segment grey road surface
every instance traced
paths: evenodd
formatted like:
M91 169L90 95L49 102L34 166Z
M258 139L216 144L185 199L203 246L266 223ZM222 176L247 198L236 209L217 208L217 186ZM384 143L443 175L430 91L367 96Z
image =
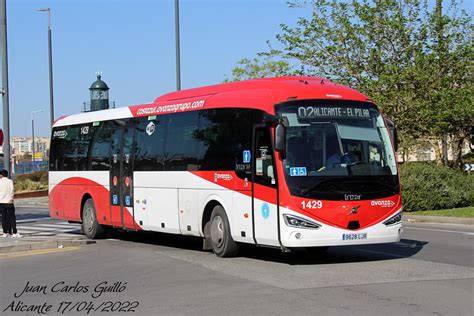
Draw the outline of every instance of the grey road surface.
M406 226L402 241L396 244L332 248L325 254L312 256L303 251L285 254L275 250L251 247L245 247L238 258L218 259L211 253L200 251L200 241L183 237L148 233L119 233L94 245L15 257L0 258L0 315L27 315L12 310L19 306L52 305L48 315L68 314L83 315L124 315L128 314L139 315L271 315L279 314L306 315L473 315L474 256L473 251L474 228L470 226L426 224L411 224ZM38 223L54 225L55 221L42 219ZM119 312L118 308L127 309L138 304L133 310ZM29 290L21 294L28 283ZM109 292L100 293L105 287Z

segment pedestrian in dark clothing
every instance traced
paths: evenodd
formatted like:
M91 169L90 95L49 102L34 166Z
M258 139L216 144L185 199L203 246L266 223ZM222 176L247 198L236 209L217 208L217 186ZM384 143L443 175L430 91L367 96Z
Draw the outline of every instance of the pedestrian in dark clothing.
M3 233L2 237L6 237L21 238L22 236L17 232L16 225L16 221L15 208L13 203L14 193L13 181L8 178L8 170L0 170L0 208L2 215L2 225Z

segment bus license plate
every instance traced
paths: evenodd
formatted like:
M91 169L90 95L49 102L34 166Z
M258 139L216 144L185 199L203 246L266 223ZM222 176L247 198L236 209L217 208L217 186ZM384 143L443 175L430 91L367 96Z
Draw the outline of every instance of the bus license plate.
M351 233L349 234L343 234L342 236L342 240L362 240L367 239L367 233Z

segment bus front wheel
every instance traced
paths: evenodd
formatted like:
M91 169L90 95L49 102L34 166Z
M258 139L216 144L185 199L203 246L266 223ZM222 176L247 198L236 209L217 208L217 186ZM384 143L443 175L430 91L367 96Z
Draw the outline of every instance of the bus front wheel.
M213 208L210 220L210 239L213 251L218 257L230 257L235 256L238 252L238 246L236 242L232 239L230 229L229 223L225 212L222 206L218 205Z
M105 233L104 227L100 224L99 224L97 220L95 206L93 200L90 198L85 201L83 208L82 217L82 231L88 238L93 239L98 239L104 237Z

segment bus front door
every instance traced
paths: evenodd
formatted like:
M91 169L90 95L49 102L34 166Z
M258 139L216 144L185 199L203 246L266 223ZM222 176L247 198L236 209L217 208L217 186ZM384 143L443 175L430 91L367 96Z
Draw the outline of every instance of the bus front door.
M112 138L111 163L110 184L111 221L113 226L133 229L137 228L134 221L133 194L133 149L134 129L129 127L118 127L113 131Z
M278 206L275 160L273 154L270 130L267 126L255 129L254 145L253 192L253 210L254 232L254 239L257 244L263 244L273 246L279 246Z

